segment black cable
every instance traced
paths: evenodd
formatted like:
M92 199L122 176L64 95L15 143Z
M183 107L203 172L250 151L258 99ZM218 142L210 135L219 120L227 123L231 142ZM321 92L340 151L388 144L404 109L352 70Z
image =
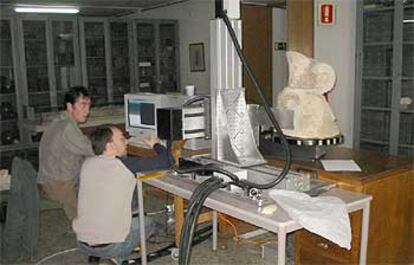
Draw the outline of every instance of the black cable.
M185 218L186 222L184 222L181 232L180 238L184 238L180 241L180 246L179 250L182 251L188 248L188 244L187 246L188 240L183 240L188 237L188 229L184 228L187 226L184 224L188 224L193 221L194 221L192 215L193 209L196 205L201 199L202 194L217 180L214 178L209 178L199 185L196 188L193 192L192 196L191 196L187 210L186 216Z
M200 101L205 101L203 100L208 99L209 101L210 97L208 96L196 96L194 97L193 97L189 99L182 104L183 107L188 106Z
M214 178L210 178L198 186L191 196L189 206L187 207L187 211L184 222L182 226L180 238L179 253L179 257L181 257L181 264L185 264L185 257L187 257L187 253L191 250L191 244L188 240L190 233L190 225L196 222L194 215L194 208L200 203L203 193L205 193L212 184L214 184L215 180Z
M235 33L232 27L228 17L225 11L222 11L220 15L224 22L227 28L237 53L243 66L252 82L258 94L264 105L265 110L269 118L277 132L280 136L281 141L284 146L286 161L282 171L278 177L274 180L268 183L264 184L260 184L254 183L246 180L240 181L245 185L255 188L262 189L268 189L273 187L277 185L287 174L289 170L291 163L291 154L289 146L287 140L274 115L270 108L268 103L260 87L261 87L258 81L250 67L247 62L242 52Z
M203 195L200 202L196 205L198 206L194 208L193 215L194 216L192 222L190 222L189 231L189 235L188 240L189 244L187 248L186 256L184 256L186 263L184 264L189 264L191 255L191 248L194 235L194 232L197 225L198 218L205 200L207 199L210 194L220 188L225 188L229 184L226 184L219 180L218 182L217 182L206 191Z
M190 259L191 255L191 247L193 239L195 229L197 225L197 221L202 207L204 202L211 193L220 188L225 188L228 184L223 182L223 180L212 176L211 181L206 181L200 184L197 188L193 193L192 197L190 198L190 202L185 219L183 226L180 240L179 253L179 265L185 265L189 264Z
M227 176L232 180L231 184L241 187L245 187L240 181L237 175L227 170L210 165L204 165L206 166L197 167L189 169L180 169L174 165L174 169L177 173L181 174L185 174L199 172L204 172L208 171L215 172L223 174Z
M209 194L217 188L215 186L218 181L222 182L216 178L211 178L201 183L193 193L188 206L184 224L183 223L182 231L180 239L180 245L179 250L180 252L179 257L182 257L182 261L185 263L186 257L188 257L188 253L191 252L191 246L192 244L189 239L191 236L191 226L196 224L197 222L198 215L195 214L197 208L201 206L204 202L203 197Z

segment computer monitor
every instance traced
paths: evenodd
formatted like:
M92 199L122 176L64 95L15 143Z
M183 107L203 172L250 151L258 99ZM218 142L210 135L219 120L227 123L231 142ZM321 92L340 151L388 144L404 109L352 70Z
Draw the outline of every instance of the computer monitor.
M139 145L143 145L142 140L149 135L153 135L157 136L157 108L165 108L180 107L191 97L183 95L172 95L148 93L130 93L124 95L125 111L125 128L131 137L131 144Z

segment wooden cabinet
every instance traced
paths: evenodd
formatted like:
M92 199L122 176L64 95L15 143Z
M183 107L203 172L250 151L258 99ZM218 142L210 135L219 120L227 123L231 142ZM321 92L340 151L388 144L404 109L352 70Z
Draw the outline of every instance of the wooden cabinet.
M361 215L361 211L350 214L352 234L351 250L347 250L342 248L328 240L303 229L295 233L295 255L296 257L295 264L358 264L360 251Z
M328 150L328 155L323 159L354 159L361 168L363 172L325 172L319 161L313 162L295 162L293 168L304 168L318 171L320 179L335 181L340 188L364 193L372 195L369 230L367 264L412 264L414 260L413 254L414 230L413 195L414 176L413 161L412 157L404 157L390 156L368 151L355 151L351 149L335 147ZM348 251L328 242L320 237L303 230L296 233L296 252L295 256L296 264L357 264L359 257L359 244L359 237L361 226L360 211L355 215L351 215L351 220L353 232L352 249Z

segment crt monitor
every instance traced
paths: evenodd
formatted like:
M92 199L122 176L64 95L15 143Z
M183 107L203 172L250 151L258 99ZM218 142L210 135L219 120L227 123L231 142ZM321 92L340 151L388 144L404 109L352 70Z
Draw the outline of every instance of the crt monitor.
M140 99L130 99L127 101L128 111L128 123L130 127L135 128L154 128L155 124L155 103Z

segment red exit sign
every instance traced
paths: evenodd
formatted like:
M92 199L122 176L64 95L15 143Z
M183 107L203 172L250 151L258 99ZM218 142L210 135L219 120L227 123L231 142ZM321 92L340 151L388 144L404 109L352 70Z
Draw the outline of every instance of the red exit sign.
M319 6L319 24L322 25L333 25L335 22L335 5L331 3L320 3Z

